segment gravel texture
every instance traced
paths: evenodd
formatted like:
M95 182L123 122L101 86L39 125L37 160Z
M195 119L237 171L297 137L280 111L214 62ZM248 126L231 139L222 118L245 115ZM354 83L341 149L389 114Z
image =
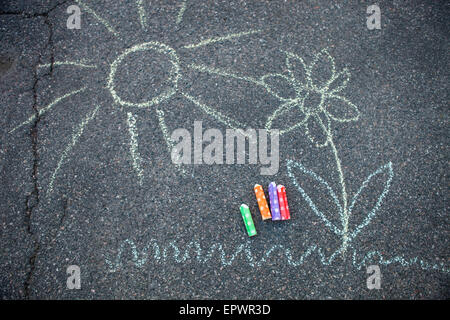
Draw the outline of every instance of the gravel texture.
M296 1L187 1L182 13L183 1L144 1L145 29L141 26L137 1L83 1L117 32L117 36L82 6L81 30L66 29L67 7L75 1L27 1L0 4L0 218L0 294L3 299L104 299L449 299L448 131L450 6L443 1L381 1L381 30L368 30L366 22L368 2ZM328 258L342 247L343 237L335 234L313 210L298 188L299 185L331 224L341 226L339 211L327 188L293 164L290 176L287 163L300 165L322 177L343 204L340 179L331 145L319 148L310 142L303 126L280 136L280 171L274 176L260 176L261 165L173 165L158 120L157 108L164 112L168 132L184 127L192 133L194 121L203 120L203 128L217 128L225 133L226 126L187 99L186 94L253 128L264 128L267 118L283 103L262 86L246 80L202 72L188 67L193 64L222 69L255 79L271 73L287 75L286 52L296 53L308 65L325 48L333 59L338 73L346 68L351 78L339 94L358 108L360 115L357 121L331 121L330 132L341 164L349 205L365 180L367 184L348 218L349 233L359 228L379 199L380 205L373 218L351 240L347 252ZM142 108L117 104L107 86L112 63L128 48L151 41L172 47L179 59L180 73L176 94L158 104ZM148 51L128 54L116 68L115 87L119 96L134 103L146 102L172 86L166 81L171 64L166 53ZM275 222L261 221L252 188L257 182L266 188L271 180L286 186L292 220ZM135 118L142 179L137 175L130 150L129 113ZM239 210L241 202L249 205L259 235L248 239ZM382 277L381 290L367 290L366 265L380 264ZM81 267L81 290L66 289L66 267L75 264ZM49 193L52 177L63 154L84 119L98 109L60 165ZM86 86L84 91L67 98L14 132L9 131L36 114L57 98ZM252 30L260 32L191 48L185 46L209 39ZM186 261L178 261L193 242L202 246L201 259L207 259L209 248L222 246L224 256L216 250L205 263L200 260L194 244ZM330 64L319 65L311 75L313 82L330 78ZM292 94L292 86L282 81L275 83L282 97ZM62 61L83 61L96 69L57 64ZM316 249L296 267L288 261L298 260L310 248ZM227 265L235 250L244 250ZM401 256L406 263L386 262ZM275 244L285 248L267 254ZM380 168L384 168L368 182L367 178ZM160 253L155 257L154 244L159 245ZM289 115L283 125L296 118Z

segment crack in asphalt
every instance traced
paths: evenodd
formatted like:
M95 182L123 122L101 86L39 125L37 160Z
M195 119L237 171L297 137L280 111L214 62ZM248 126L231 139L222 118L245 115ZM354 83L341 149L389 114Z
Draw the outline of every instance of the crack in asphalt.
M41 249L41 244L38 236L32 229L32 217L34 211L40 202L40 195L38 179L39 160L38 141L38 126L41 120L37 103L38 97L38 84L41 79L48 76L52 76L54 67L54 54L53 31L53 25L49 16L51 12L67 2L67 0L55 5L45 12L32 13L28 13L24 11L6 11L0 12L0 15L20 15L26 18L44 18L44 24L49 28L49 33L47 42L39 54L37 61L33 68L33 78L34 80L32 88L33 96L33 103L32 108L35 115L35 119L30 129L30 134L32 148L33 160L32 172L33 190L25 197L25 217L24 221L28 234L33 238L33 251L28 260L29 268L24 284L24 294L26 299L30 299L30 288L32 283L32 279L35 269L37 257ZM38 67L42 63L43 54L49 50L50 52L50 67L49 71L39 76ZM64 203L64 211L62 216L56 229L55 237L58 230L64 221L68 205L67 199Z
M60 6L68 2L68 0L64 0L63 2L58 3L49 9L43 12L35 12L35 13L23 11L0 11L0 15L21 15L26 18L46 17L48 17L49 14Z

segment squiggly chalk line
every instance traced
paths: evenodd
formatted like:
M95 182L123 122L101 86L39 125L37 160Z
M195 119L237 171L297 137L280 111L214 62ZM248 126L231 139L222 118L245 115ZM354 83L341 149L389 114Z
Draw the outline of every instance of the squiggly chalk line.
M122 256L128 246L131 249L132 261L136 267L141 268L152 258L156 263L199 263L204 264L214 260L218 261L224 267L232 265L241 255L251 267L259 267L267 263L269 257L277 251L279 251L285 256L287 265L294 267L298 267L305 264L306 258L310 257L313 253L317 253L320 262L326 266L331 265L337 257L341 255L342 248L338 249L334 253L327 257L322 248L314 244L309 246L304 253L296 257L294 257L290 249L282 245L274 245L269 249L262 253L260 257L256 257L251 247L250 243L240 244L236 246L228 252L226 251L221 243L212 243L209 248L203 249L198 241L191 241L185 246L184 251L173 240L167 244L158 244L157 240L151 239L140 253L133 240L127 239L120 244L115 260L106 258L105 261L108 266L111 273L121 270L124 266ZM406 258L402 256L397 256L390 258L386 258L378 251L373 251L367 252L358 262L358 257L357 250L350 246L353 250L353 256L352 263L355 268L359 270L370 262L382 265L388 265L397 263L405 267L416 265L425 270L437 270L448 274L450 270L444 263L433 264L423 260L418 257L410 258ZM153 250L153 256L150 255Z

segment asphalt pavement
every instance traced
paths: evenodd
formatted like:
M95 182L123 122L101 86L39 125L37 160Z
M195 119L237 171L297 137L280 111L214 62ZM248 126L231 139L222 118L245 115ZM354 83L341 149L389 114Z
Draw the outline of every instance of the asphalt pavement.
M0 251L0 297L9 299L449 299L449 169L449 4L445 1L379 1L380 29L367 28L369 1L121 1L100 0L64 1L4 1L0 5ZM194 134L194 121L202 121L203 130L217 129L225 136L227 128L279 129L279 169L276 175L261 175L264 164L174 164L171 159L170 133L180 128ZM259 183L266 189L271 180L286 187L291 219L286 221L262 221L252 187ZM248 238L239 209L242 202L249 205L258 235ZM80 289L67 288L67 267L73 265L80 267ZM380 289L369 289L367 266L378 265L381 275ZM80 28L69 29L74 11L66 12L71 4L80 9Z

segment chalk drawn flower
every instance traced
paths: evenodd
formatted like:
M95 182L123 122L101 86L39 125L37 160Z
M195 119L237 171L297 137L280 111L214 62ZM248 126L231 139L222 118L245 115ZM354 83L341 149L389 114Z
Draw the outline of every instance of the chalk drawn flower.
M285 52L286 56L287 75L281 74L268 74L260 78L268 92L283 102L272 114L266 122L266 129L280 129L280 134L286 133L303 126L306 134L312 142L321 147L326 146L331 138L331 120L338 122L345 122L356 121L359 117L359 109L345 97L338 94L347 86L350 76L348 69L337 72L334 61L329 52L325 49L315 55L311 65L306 65L301 57L291 52Z

